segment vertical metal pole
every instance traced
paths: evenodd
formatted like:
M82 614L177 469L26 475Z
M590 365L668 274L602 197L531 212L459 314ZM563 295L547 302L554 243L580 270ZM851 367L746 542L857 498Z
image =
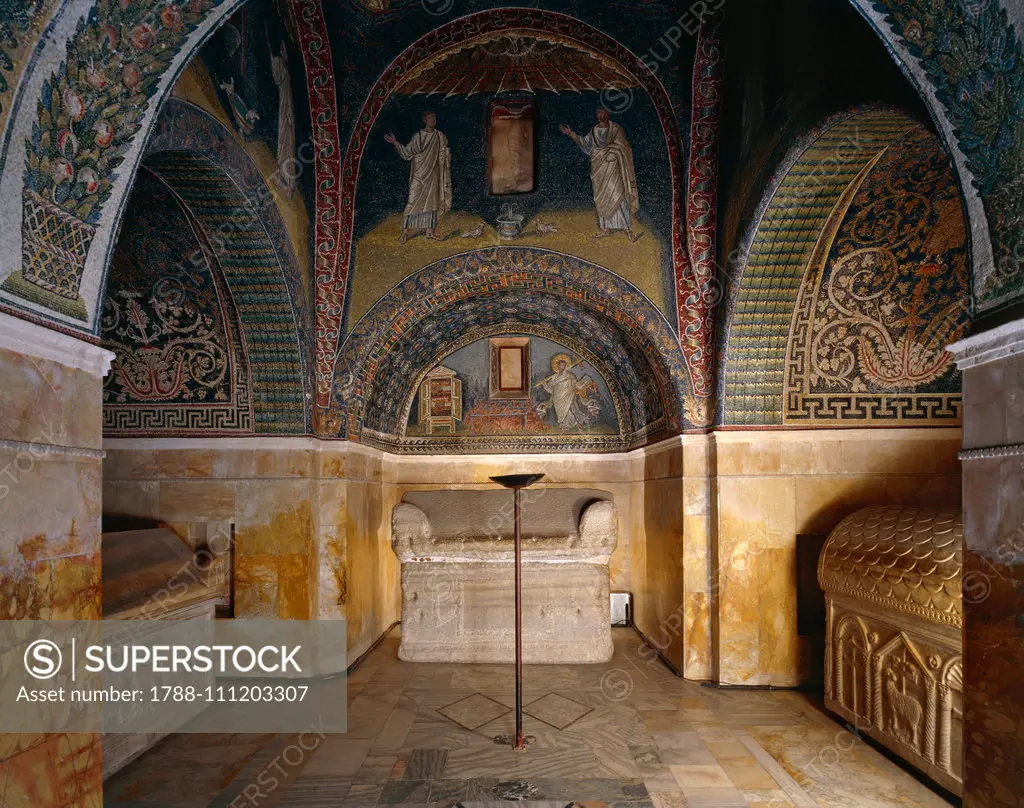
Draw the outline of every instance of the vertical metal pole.
M517 486L514 490L514 530L515 552L515 646L516 690L516 736L515 749L524 749L522 722L522 617L521 558L520 490Z

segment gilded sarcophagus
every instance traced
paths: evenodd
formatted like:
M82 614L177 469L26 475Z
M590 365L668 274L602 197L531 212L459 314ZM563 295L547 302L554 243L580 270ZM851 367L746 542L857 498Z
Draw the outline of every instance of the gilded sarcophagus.
M961 795L963 773L962 750L963 684L962 632L963 618L961 583L963 534L962 514L881 506L862 509L843 520L830 534L819 559L818 578L826 596L827 636L825 667L825 706L927 774L945 789Z

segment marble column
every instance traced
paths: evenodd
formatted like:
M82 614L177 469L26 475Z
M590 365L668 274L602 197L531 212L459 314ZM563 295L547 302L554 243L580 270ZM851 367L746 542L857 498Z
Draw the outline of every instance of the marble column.
M1024 398L1024 319L973 336L948 347L963 372L963 447L964 567L963 586L964 608L964 804L966 808L1020 806L1024 774L1024 689L1019 678L1024 665Z
M99 347L0 312L0 619L98 619L101 612L101 565L100 560L102 424L101 386L114 354ZM102 806L102 774L99 735L0 735L0 792L9 804L48 808Z

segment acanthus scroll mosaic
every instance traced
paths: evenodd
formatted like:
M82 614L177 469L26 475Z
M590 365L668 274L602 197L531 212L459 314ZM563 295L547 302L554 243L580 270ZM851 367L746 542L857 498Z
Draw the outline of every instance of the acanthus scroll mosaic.
M934 137L918 125L882 153L847 208L840 208L841 224L826 223L818 243L830 244L825 262L811 260L801 288L791 332L787 365L785 421L790 422L873 421L956 422L960 413L960 379L945 346L962 337L969 323L966 225L960 198L949 164Z

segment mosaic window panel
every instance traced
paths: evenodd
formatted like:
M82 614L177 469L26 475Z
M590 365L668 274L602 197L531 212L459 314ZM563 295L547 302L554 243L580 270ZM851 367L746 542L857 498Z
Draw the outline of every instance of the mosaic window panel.
M511 194L532 192L535 187L534 164L534 104L530 101L492 102L489 112L489 129L488 133L489 155L488 176L490 194Z
M513 338L493 338L489 339L490 351L490 397L495 398L527 398L530 394L530 338L511 337Z

